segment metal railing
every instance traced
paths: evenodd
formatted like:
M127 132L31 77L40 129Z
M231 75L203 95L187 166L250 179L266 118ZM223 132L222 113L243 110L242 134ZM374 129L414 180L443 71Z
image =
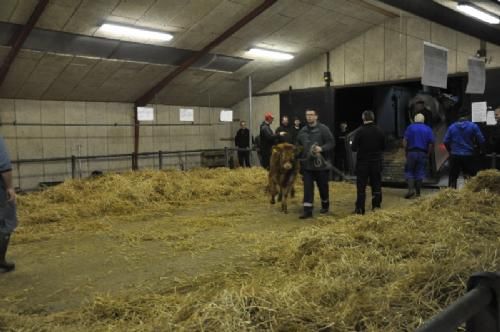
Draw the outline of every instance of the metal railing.
M416 332L454 332L465 323L467 332L500 332L500 273L485 272L472 275L468 282L467 293L449 306L443 311L417 329Z

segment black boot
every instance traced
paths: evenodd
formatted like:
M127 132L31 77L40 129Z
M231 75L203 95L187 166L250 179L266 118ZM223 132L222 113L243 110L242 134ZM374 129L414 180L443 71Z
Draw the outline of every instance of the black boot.
M408 191L406 195L405 194L405 199L408 199L414 196L415 194L415 180L411 179L409 179L407 180L408 184Z
M365 213L365 209L357 207L356 206L354 213L355 214L364 215Z
M3 270L3 272L7 272L11 271L15 269L15 264L6 262L5 258L8 246L10 239L10 234L0 234L0 270Z
M329 208L330 204L329 201L325 201L327 202L321 202L322 208L321 206L320 212L321 214L325 214L329 212Z
M312 210L313 212L313 207L305 206L304 205L303 214L299 216L299 219L308 219L313 217Z
M421 192L422 180L416 180L415 183L416 197L420 197L421 196Z

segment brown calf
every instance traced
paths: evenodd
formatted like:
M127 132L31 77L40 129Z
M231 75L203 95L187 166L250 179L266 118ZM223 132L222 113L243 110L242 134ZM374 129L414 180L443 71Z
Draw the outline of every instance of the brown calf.
M294 145L287 143L282 143L273 147L270 163L269 180L269 188L271 196L271 204L275 204L275 197L279 192L278 201L281 201L281 210L285 213L287 213L287 199L289 192L293 198L294 196L294 183L300 168L299 160L295 157L296 153L296 148Z

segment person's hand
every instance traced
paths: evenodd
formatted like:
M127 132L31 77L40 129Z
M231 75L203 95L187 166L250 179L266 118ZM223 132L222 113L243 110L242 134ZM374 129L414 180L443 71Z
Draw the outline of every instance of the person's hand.
M318 153L322 152L322 148L320 146L316 145L313 150L314 153Z
M284 131L283 131L278 134L281 136L285 136L287 133Z
M16 193L14 189L15 188L8 188L7 190L7 194L8 202L15 203L16 201Z

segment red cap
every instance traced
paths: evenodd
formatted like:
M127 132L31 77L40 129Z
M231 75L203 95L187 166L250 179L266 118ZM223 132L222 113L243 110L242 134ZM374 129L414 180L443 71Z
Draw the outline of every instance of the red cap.
M264 116L265 120L266 121L270 121L274 119L273 115L271 114L273 113L267 112L266 112Z

